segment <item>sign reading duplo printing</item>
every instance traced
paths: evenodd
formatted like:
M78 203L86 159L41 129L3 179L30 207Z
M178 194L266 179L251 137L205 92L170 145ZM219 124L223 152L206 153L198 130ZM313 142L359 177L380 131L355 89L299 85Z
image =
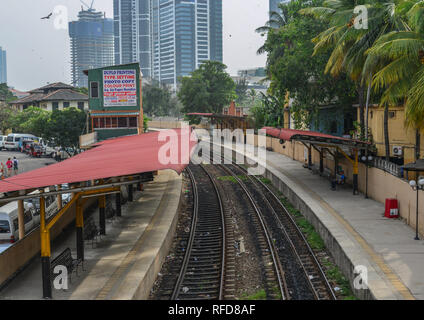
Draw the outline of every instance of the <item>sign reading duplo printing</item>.
M137 98L136 75L136 70L104 70L103 73L104 107L127 106L137 106Z

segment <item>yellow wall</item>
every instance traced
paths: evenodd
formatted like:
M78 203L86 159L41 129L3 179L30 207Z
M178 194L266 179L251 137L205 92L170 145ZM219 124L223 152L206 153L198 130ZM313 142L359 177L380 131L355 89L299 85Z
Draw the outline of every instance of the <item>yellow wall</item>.
M416 218L416 193L412 190L407 181L396 177L377 168L368 168L368 193L369 197L379 202L384 204L386 198L394 198L398 200L399 204L399 213L401 217L411 227L415 228ZM272 147L273 151L284 155L305 164L305 146L299 142L293 142L286 141L282 147L277 138L267 137L267 147ZM352 185L353 177L353 170L352 165L346 158L338 158L338 164L344 170L347 182ZM359 163L358 182L358 187L361 192L365 193L365 178L366 168L364 164ZM324 158L324 168L330 170L334 175L334 161L332 155L326 154ZM424 235L424 211L420 209L419 216L419 232ZM314 149L312 149L312 163L319 166L319 153ZM424 194L421 190L419 197L419 208L424 208ZM251 138L247 139L247 143L258 145L257 135L254 140Z
M390 153L392 157L392 146L403 146L404 164L416 161L415 160L415 129L405 127L405 115L403 107L390 107L388 112L395 112L395 116L393 118L389 118L388 122L389 134ZM374 106L369 108L368 119L369 127L375 144L377 148L377 156L385 157L384 123L384 108ZM424 136L421 140L420 150L420 154L424 156ZM360 119L359 114L359 107L358 110L358 119Z

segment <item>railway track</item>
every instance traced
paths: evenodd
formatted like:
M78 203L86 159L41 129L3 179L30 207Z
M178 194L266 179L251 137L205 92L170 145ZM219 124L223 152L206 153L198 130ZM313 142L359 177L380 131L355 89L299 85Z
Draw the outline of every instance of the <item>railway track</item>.
M190 165L187 169L193 186L194 210L191 226L190 234L187 240L187 245L185 249L185 254L179 274L173 291L170 297L173 300L183 300L210 299L219 300L223 299L224 293L225 251L226 244L225 233L225 219L222 204L219 193L213 180L202 166L198 165Z
M251 232L251 236L255 239L255 243L258 250L258 255L261 262L261 267L258 266L258 272L262 274L262 286L265 292L267 299L276 300L286 299L288 295L287 288L284 278L284 272L278 259L277 252L270 235L269 231L264 222L261 215L260 208L258 208L254 201L246 190L244 190L242 184L238 184L239 188L236 188L233 193L228 196L233 197L237 197L244 205L245 210L241 213L247 221L250 226ZM207 166L211 172L211 176L218 177L225 175L226 169L219 166ZM237 180L239 177L233 177Z
M256 177L247 175L247 172L239 166L233 164L229 165L224 165L227 171L235 177L243 177L243 179L238 178L238 182L243 185L246 190L251 196L262 211L264 222L273 230L269 233L274 233L274 240L279 248L290 248L293 258L297 260L304 275L303 281L286 278L288 289L291 293L289 298L298 299L335 300L335 295L321 267L307 241L291 216L287 210L278 198L261 180ZM285 265L288 266L287 259L290 259L287 250L279 250L279 257L282 261L284 269L284 261L286 261ZM309 288L309 293L305 290L299 288L305 279ZM293 275L293 270L285 270L286 276L290 277L289 273ZM277 238L282 233L285 239Z

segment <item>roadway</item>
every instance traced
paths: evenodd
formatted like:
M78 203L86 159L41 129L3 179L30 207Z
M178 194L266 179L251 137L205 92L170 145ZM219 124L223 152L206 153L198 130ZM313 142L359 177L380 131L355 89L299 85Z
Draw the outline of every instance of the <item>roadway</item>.
M6 166L6 163L10 157L13 161L13 157L16 157L18 161L18 165L19 169L18 173L21 173L37 169L51 164L56 163L56 161L49 157L44 157L39 158L31 157L28 155L20 152L14 151L8 151L2 150L0 153L0 162Z

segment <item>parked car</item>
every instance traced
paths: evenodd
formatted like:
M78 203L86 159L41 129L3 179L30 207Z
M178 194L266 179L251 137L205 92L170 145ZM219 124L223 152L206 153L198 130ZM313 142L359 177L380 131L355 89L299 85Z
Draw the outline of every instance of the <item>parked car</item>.
M0 136L0 150L6 149L5 148L5 144L7 137L8 136Z
M13 243L19 239L18 218L18 207L17 200L0 207L0 243ZM36 210L27 203L24 202L24 224L25 232L28 232L38 225L40 221L39 215L37 215Z
M5 144L5 148L8 150L14 150L19 151L23 145L24 140L25 141L33 141L39 139L35 136L30 134L14 134L12 133L7 136Z

